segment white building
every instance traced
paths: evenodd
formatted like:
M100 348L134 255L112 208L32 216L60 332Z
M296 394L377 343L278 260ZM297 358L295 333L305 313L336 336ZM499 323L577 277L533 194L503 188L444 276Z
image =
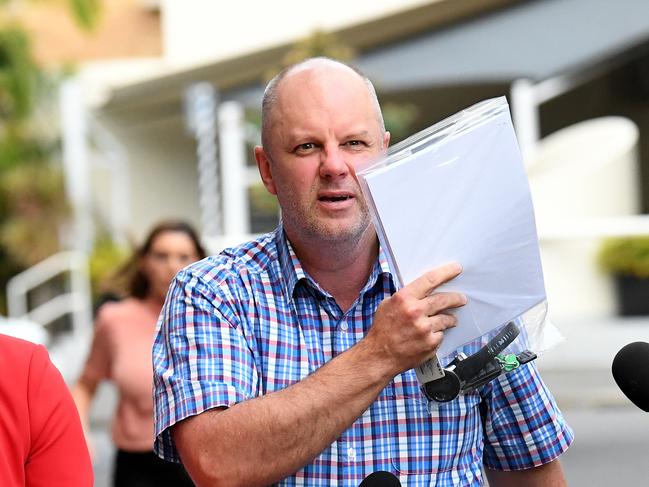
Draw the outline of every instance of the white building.
M244 186L255 180L255 167L231 163L249 157L252 151L228 135L230 155L220 161L221 172L212 173L212 180L199 177L199 153L208 160L213 148L203 142L202 150L188 127L184 102L188 87L204 81L218 92L219 98L236 118L237 107L258 109L265 72L278 67L294 41L318 28L333 31L341 41L357 50L356 64L374 80L382 101L413 102L420 110L413 130L420 129L479 100L504 94L509 96L519 141L528 160L539 219L539 228L549 296L559 316L611 314L613 305L609 282L597 270L592 255L601 236L648 230L644 218L622 219L649 207L649 192L641 190L649 172L634 173L637 153L641 162L649 162L649 76L649 4L644 0L554 0L532 1L510 0L364 1L345 3L337 0L318 7L289 0L273 4L244 1L226 7L210 0L165 1L154 4L160 13L163 49L159 58L87 64L81 72L78 96L72 90L67 107L72 121L67 136L70 170L80 182L71 189L80 209L81 223L91 200L112 224L115 235L141 236L157 219L180 216L199 224L208 237L217 237L223 226L211 227L216 215L231 214L229 237L238 238L250 228L250 218L238 217L249 208ZM591 151L573 150L576 165L549 178L537 154L539 139L585 119L619 114L636 122L640 139L621 134L619 138L631 141L631 147L619 146L625 170L609 168L603 173L586 174ZM580 213L576 201L599 202ZM598 181L611 181L610 189L602 194ZM584 139L588 145L602 142L602 136ZM226 183L219 192L218 179L243 183ZM544 174L542 184L535 184L534 175ZM244 128L238 136L255 140ZM558 189L570 177L569 191ZM94 181L89 192L85 182Z

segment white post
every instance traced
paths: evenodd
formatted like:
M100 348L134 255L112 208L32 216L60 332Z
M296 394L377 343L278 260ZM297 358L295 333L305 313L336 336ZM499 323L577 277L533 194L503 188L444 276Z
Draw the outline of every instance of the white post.
M62 155L65 177L66 191L73 210L74 220L72 236L68 246L81 251L90 252L93 245L94 231L91 213L91 190L89 170L87 139L87 127L81 85L78 79L73 78L65 81L62 85L60 91L60 112L62 128Z
M124 147L104 125L90 117L88 127L93 139L99 150L98 157L93 158L94 163L110 171L110 212L109 216L112 241L124 247L128 244L127 231L130 222L131 196L128 154Z
M73 334L76 339L82 340L86 340L92 335L92 305L90 280L88 260L84 254L71 254L70 284L70 291L72 302L72 316Z
M536 96L535 86L530 80L524 79L517 79L512 84L510 93L512 104L511 110L512 114L512 118L520 148L524 160L528 165L530 157L533 152L540 137L540 125L538 107Z
M202 234L206 237L213 237L222 234L222 216L219 195L221 189L219 181L219 172L217 154L217 134L216 121L217 93L214 87L208 82L201 82L192 85L185 90L185 118L188 129L195 138L197 142L198 172L199 182L199 200L201 215Z
M245 145L245 132L244 113L242 107L236 102L225 102L218 109L220 161L223 217L224 215L224 234L228 236L241 236L249 233L249 210L247 189Z

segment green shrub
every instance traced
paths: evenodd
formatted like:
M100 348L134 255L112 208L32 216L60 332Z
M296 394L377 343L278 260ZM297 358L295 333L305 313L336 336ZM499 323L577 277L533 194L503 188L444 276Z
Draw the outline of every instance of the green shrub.
M606 272L612 274L634 276L640 278L649 278L649 236L632 236L606 239L602 244L598 256L598 260L601 268Z
M113 243L108 239L101 238L96 242L89 261L89 268L93 302L98 303L103 295L109 294L122 297L127 294L126 289L127 284L124 277L120 275L120 271L126 262L129 256L129 250L118 246Z

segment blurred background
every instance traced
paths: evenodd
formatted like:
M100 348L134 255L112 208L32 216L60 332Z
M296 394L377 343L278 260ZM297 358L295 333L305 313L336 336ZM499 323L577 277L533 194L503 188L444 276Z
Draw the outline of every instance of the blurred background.
M539 358L539 366L578 437L563 461L570 485L607 485L612 482L649 482L649 466L646 462L648 417L628 403L613 382L609 367L617 350L631 341L649 341L649 196L649 1L639 0L338 0L308 4L294 0L219 2L207 0L1 0L0 13L0 331L44 343L68 382L77 378L91 339L93 311L103 297L113 292L111 275L154 222L173 216L196 224L210 253L276 227L279 208L259 183L251 148L259 142L260 104L264 84L285 65L316 54L352 61L375 82L393 143L487 97L507 96L534 199L550 315L567 340ZM112 450L108 432L114 394L106 385L93 413L97 485L106 485Z

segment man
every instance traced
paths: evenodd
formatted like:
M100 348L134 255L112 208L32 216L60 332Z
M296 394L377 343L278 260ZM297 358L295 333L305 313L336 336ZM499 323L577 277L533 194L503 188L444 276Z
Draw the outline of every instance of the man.
M436 288L461 273L460 265L452 263L431 271L397 292L354 173L360 163L385 153L389 140L371 82L349 67L333 60L318 58L305 61L280 73L266 88L262 110L262 145L254 150L263 183L278 198L282 211L282 223L277 231L181 271L169 292L154 350L157 452L170 460L181 460L198 486L229 486L298 485L357 486L371 471L391 470L408 486L449 485L481 485L483 461L491 485L562 486L565 482L557 457L569 446L573 435L531 365L481 389L430 411L418 388L412 368L434 355L447 328L457 325L447 310L467 303L462 294L435 292Z

